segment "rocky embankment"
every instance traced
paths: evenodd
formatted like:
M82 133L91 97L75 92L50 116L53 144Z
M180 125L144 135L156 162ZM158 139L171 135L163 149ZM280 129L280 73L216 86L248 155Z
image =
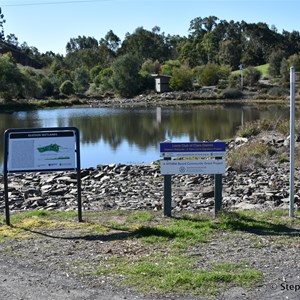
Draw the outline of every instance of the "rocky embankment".
M159 164L147 165L149 166L121 165L101 165L95 168L81 169L82 201L82 210L117 209L135 210L140 209L159 210L163 209L163 177L160 173ZM227 209L273 209L278 207L287 208L289 204L289 163L281 163L270 160L267 166L262 166L239 173L229 165L223 177L223 207ZM54 173L37 173L15 174L9 175L9 195L10 211L34 210L77 210L77 184L76 173L70 172L56 172ZM174 211L188 210L186 211L212 210L214 206L214 175L173 175L172 180L172 206ZM300 193L299 171L295 171L295 204L299 203ZM248 139L237 139L227 144L229 149L236 149L242 143L248 143ZM279 139L265 140L266 143L272 143L276 147L287 147L286 141ZM0 211L4 211L5 207L4 201L3 178L1 178L1 190Z

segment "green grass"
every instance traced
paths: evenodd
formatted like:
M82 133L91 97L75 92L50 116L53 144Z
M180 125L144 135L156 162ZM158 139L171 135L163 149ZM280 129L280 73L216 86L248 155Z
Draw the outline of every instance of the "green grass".
M265 65L256 66L255 69L259 70L261 73L263 78L264 77L269 76L269 70L268 72L269 66L269 64L263 64Z
M206 242L208 238L212 236L214 225L208 217L204 216L200 216L192 218L188 216L181 219L173 220L169 221L165 220L164 224L153 226L142 226L137 229L133 232L134 236L144 241L148 242L153 243L157 241L157 239L166 241L171 240L175 243L181 242L183 246L189 245L200 242Z
M148 211L113 211L84 213L84 222L80 223L76 221L77 212L58 212L38 211L15 214L11 216L12 227L6 226L2 217L0 228L0 243L10 240L29 238L44 238L43 234L51 230L57 236L62 230L82 239L80 245L88 241L98 240L103 241L118 252L125 244L128 249L139 249L135 255L127 255L121 252L114 254L101 254L102 259L90 260L89 256L80 260L75 260L67 266L82 276L107 276L115 282L133 287L138 290L148 293L154 292L159 294L172 293L182 294L191 293L204 295L214 294L233 286L239 286L250 288L263 281L263 274L258 270L253 268L250 261L235 261L231 262L221 261L206 261L205 257L194 255L195 250L201 252L211 241L221 244L224 239L237 239L247 237L250 241L250 247L258 249L283 244L290 247L299 244L299 230L300 226L299 213L296 211L296 218L289 218L287 210L276 210L267 212L253 211L223 212L215 218L208 214L179 215L172 218L165 218L161 214ZM270 237L273 242L269 244L265 241L266 237Z
M0 109L3 111L8 112L12 112L24 110L34 110L47 108L60 107L69 107L84 104L84 100L70 99L71 100L66 99L68 100L47 100L25 101L13 101L6 103L0 103Z
M125 274L125 283L129 285L133 285L143 292L150 292L154 289L159 293L163 294L173 292L181 294L185 291L189 291L195 294L215 294L221 287L225 288L226 284L233 284L240 285L245 287L250 286L262 279L262 272L249 268L249 263L245 262L239 263L231 263L225 262L213 263L211 268L203 269L199 269L195 267L196 263L196 259L182 255L170 255L167 257L161 255L153 255L151 260L145 260L141 258L131 265L128 260L122 260L121 264L114 261L113 267L109 269L109 273L114 273ZM107 273L107 268L104 273Z
M256 69L260 71L262 75L260 76L264 77L269 76L269 70L268 72L269 66L269 64L263 64L265 65L255 66L255 70ZM235 74L240 74L241 71L240 70L236 70L231 73Z

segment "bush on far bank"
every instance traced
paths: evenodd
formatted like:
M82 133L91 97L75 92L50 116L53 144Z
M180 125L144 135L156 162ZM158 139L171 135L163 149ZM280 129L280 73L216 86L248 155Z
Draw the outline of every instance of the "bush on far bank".
M228 88L224 90L223 89L222 93L221 93L224 98L229 99L239 99L243 97L243 92L241 90L234 88Z

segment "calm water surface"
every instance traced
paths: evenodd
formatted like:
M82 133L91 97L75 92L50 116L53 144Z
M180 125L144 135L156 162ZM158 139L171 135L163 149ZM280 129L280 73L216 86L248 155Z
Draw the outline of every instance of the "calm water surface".
M100 164L118 163L133 164L147 164L159 158L159 142L166 140L170 140L174 142L184 142L223 139L233 137L239 127L246 122L259 119L269 119L288 118L288 109L279 109L275 107L260 109L253 107L239 107L235 106L223 107L214 107L170 108L155 108L151 109L133 108L67 108L26 112L4 113L0 114L1 137L0 160L1 165L3 161L3 132L9 128L51 127L64 126L74 126L79 129L81 137L81 167L94 167Z

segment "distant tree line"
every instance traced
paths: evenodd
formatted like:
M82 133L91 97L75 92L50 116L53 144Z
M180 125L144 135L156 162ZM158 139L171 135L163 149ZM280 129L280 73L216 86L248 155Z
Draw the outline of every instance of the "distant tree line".
M24 99L33 98L59 97L73 95L79 95L98 96L112 93L122 97L132 97L140 93L152 90L154 86L154 80L151 74L162 74L171 75L170 87L174 90L191 90L197 87L209 85L216 85L223 88L240 86L240 75L232 72L242 66L245 71L245 85L255 85L260 77L260 72L252 67L269 63L269 73L274 79L283 84L288 81L290 65L300 69L300 35L298 31L289 32L284 30L280 34L274 26L269 27L266 23L252 23L221 20L214 16L210 16L205 18L197 17L190 22L189 33L187 37L176 35L165 35L157 25L150 31L138 26L132 34L127 33L123 41L111 30L104 37L99 40L93 37L79 36L70 39L66 46L66 56L50 52L40 53L36 47L29 47L26 42L20 44L17 37L12 33L4 36L4 26L5 20L0 7L0 97L5 100L16 98ZM28 59L20 62L16 54L22 52ZM20 67L17 63L24 64Z

